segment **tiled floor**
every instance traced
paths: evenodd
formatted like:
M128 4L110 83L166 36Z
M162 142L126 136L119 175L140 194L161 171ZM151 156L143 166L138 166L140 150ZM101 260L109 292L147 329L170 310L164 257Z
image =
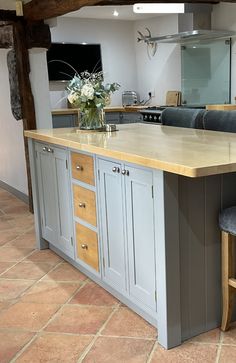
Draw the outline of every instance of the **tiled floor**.
M156 330L142 319L59 257L49 250L37 251L34 248L35 239L33 225L33 218L28 211L26 205L4 190L0 189L0 363L14 362L23 363L81 363L183 363L187 362L206 363L236 363L236 325L228 332L224 334L217 329L189 341L177 348L167 351L160 347L156 342Z

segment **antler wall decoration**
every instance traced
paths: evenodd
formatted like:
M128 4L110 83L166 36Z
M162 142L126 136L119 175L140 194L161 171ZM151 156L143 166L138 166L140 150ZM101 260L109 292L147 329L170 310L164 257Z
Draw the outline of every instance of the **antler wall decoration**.
M138 31L139 36L137 39L138 42L142 42L142 41L146 43L147 47L147 52L149 59L155 55L157 50L157 42L151 40L151 38L152 38L150 29L146 27L146 29L148 33L148 35L145 35Z

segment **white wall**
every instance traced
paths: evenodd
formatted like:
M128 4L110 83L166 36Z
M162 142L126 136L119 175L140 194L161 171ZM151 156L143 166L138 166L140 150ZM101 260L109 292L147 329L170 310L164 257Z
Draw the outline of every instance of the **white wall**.
M28 194L24 148L23 133L23 128L22 121L16 121L11 113L10 106L10 94L8 76L8 72L6 60L7 50L0 49L0 111L1 109L0 116L0 180L23 193Z
M212 15L212 28L214 29L231 30L236 32L236 16L235 18L236 10L236 4L225 3L221 3L219 4L214 6L213 12ZM234 98L236 95L236 39L234 36L232 43L232 47L231 68L231 102L234 103Z
M147 46L143 42L138 44L136 40L137 36L137 31L140 31L146 35L145 27L149 28L153 37L176 33L178 30L178 19L177 15L169 15L165 16L161 16L141 21L137 21L134 23L135 45L136 51L137 73L138 89L142 99L147 99L148 95L148 91L154 93L151 104L156 105L165 105L166 92L169 90L181 90L181 71L180 46L173 44L159 44L155 56L150 59L147 54Z
M124 90L137 90L135 53L135 48L133 30L133 23L128 21L109 20L80 19L63 17L58 19L58 26L52 29L52 42L62 42L79 43L83 42L92 43L97 43L101 44L102 59L103 65L103 69L105 73L105 82L118 82L121 86L120 90L112 95L112 105L121 105L121 95ZM61 99L64 95L62 87L61 91L51 91L52 108L60 108L60 103L56 104L57 100Z
M46 49L40 48L34 48L29 51L30 71L30 78L32 91L34 98L35 109L36 121L37 129L44 128L52 128L52 120L50 100L49 85L46 56Z

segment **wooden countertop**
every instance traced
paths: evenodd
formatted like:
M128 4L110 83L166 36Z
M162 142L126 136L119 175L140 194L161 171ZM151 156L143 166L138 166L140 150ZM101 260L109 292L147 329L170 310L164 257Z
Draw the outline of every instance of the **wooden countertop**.
M206 105L206 110L223 110L225 111L236 110L236 104L219 104L217 105Z
M104 110L106 112L135 112L141 109L145 108L145 106L129 106L125 107L119 106L112 106L110 107L105 107ZM79 112L79 108L65 108L61 109L55 109L51 111L52 113L52 115L59 115L72 114L76 114Z
M25 131L25 136L34 139L79 150L85 151L108 157L112 157L120 160L158 169L177 174L190 177L197 177L232 172L236 172L236 134L230 133L166 126L139 124L118 125L118 131L110 133L102 132L82 131L71 128L29 131Z

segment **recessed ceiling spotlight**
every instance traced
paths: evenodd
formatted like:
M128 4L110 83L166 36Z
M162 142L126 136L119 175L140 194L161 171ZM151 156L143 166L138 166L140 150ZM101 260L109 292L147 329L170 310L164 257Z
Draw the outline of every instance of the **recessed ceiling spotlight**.
M82 45L87 45L87 43L86 42L82 42Z
M119 16L119 12L115 9L113 13L113 16L118 17Z
M158 3L138 3L133 5L133 12L136 13L184 13L185 4L183 3Z

